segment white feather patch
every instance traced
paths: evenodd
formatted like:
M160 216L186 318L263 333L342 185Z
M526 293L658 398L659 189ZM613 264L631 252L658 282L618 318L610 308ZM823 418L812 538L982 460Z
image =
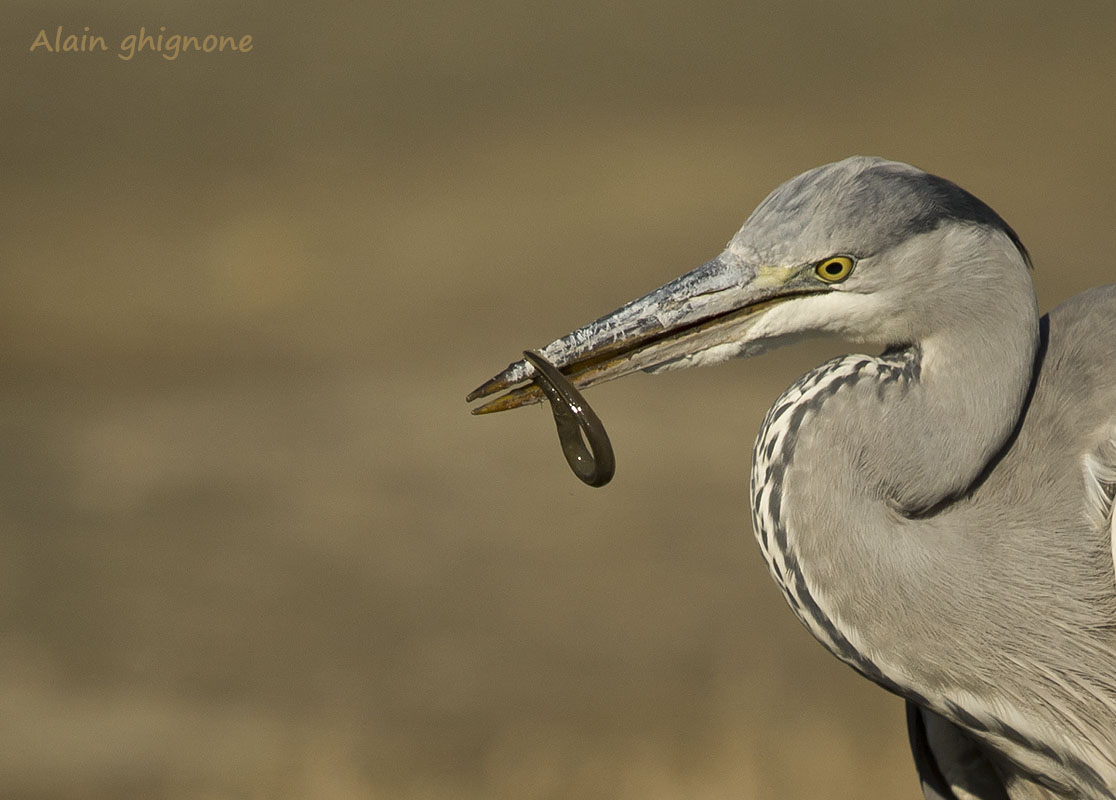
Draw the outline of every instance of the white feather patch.
M1085 455L1083 459L1083 469L1088 507L1088 514L1092 522L1098 527L1108 527L1115 565L1116 563L1116 514L1114 508L1116 497L1116 430L1109 430L1101 437L1101 442L1092 452Z

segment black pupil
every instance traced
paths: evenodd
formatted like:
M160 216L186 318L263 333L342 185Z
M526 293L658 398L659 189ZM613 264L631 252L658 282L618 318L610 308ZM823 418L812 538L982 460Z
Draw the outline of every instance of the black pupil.
M835 276L840 274L843 268L842 264L838 262L832 262L825 266L826 273L832 276Z

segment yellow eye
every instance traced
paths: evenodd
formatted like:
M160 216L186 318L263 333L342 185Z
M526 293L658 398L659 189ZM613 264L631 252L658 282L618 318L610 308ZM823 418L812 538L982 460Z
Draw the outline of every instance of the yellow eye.
M817 276L822 280L828 283L836 283L845 280L852 272L854 265L854 260L846 256L835 256L824 260L818 263L815 269Z

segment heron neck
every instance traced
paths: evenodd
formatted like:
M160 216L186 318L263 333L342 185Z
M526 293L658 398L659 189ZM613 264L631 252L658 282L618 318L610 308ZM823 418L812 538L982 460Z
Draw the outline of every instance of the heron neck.
M888 627L879 625L882 608L901 616L924 577L941 569L941 517L977 483L1004 449L1019 424L1033 377L1039 322L1028 275L1024 288L987 306L982 313L963 314L914 345L876 357L850 355L827 363L798 380L773 406L757 439L753 468L753 520L758 539L773 574L798 616L830 650L885 686L884 673L874 674L873 657L902 648L902 643L888 642ZM848 581L849 575L862 576L860 584ZM979 561L980 552L965 556Z
M1088 796L1105 780L1089 764L1114 767L1105 747L1109 731L1093 711L1112 688L1084 677L1043 684L1048 675L1072 675L1094 647L1072 648L1082 620L1092 619L1070 603L1048 602L1083 573L1075 570L1062 542L1050 541L1042 559L1034 546L1054 537L1039 536L1033 508L1018 511L1021 498L1003 479L1019 461L1010 444L1026 413L1038 344L1038 323L1032 296L1020 295L1013 301L990 303L985 311L919 340L917 345L879 357L845 356L807 374L772 407L757 442L753 472L753 516L756 533L771 571L801 622L835 655L878 684L956 722L1033 775L1045 775ZM1004 713L1028 701L1019 691L1026 686L1045 685L1051 709L1024 731L1041 732L1042 752L1010 735L1020 723ZM1061 643L1036 666L1012 656L1029 650L1034 641ZM1030 668L1038 683L1005 679ZM1034 447L1024 429L1020 447ZM967 658L974 653L996 654L996 658Z
M1022 316L992 312L925 338L909 352L911 381L887 383L881 376L857 386L859 396L854 403L862 424L856 440L847 443L855 448L852 463L862 469L862 489L877 494L907 516L924 514L968 492L1006 445L1018 425L1031 387L1038 339L1038 314L1033 308Z

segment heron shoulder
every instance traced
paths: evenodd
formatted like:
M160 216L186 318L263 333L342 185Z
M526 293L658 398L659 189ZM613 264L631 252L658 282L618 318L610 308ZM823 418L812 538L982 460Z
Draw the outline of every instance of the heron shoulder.
M1046 428L1060 428L1072 438L1076 438L1085 452L1116 428L1116 291L1116 284L1093 289L1073 297L1049 312L1041 327L1042 344L1040 350L1037 378L1032 405L1028 412L1029 423Z
M1085 513L1094 526L1106 532L1116 561L1116 370L1116 284L1087 291L1068 300L1049 313L1047 344L1035 397L1044 398L1037 411L1042 417L1058 412L1068 416L1072 429L1063 425L1062 430L1076 430L1086 502Z

